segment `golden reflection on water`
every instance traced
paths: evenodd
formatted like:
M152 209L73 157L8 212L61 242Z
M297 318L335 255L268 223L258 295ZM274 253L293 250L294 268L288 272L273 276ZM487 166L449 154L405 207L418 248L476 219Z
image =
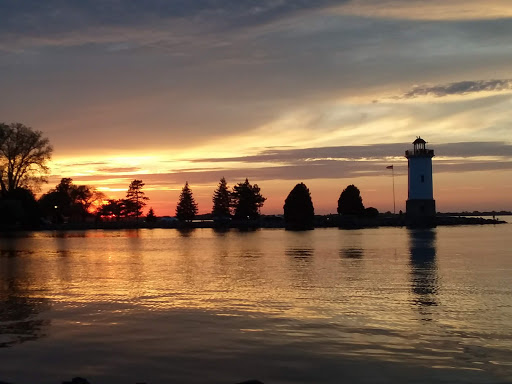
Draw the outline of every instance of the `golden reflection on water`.
M488 264L482 263L474 244L461 243L458 230L438 229L420 231L394 228L356 231L318 230L300 233L276 230L218 232L206 229L181 231L169 230L94 231L76 232L39 232L19 238L0 238L1 289L0 346L10 346L51 333L52 329L72 334L77 340L88 336L92 327L106 339L122 337L115 332L121 328L128 339L139 334L142 324L134 320L143 315L149 325L148 333L154 337L167 337L158 331L161 316L174 316L191 311L198 314L204 327L217 329L228 318L230 328L218 330L232 349L244 348L245 337L257 337L257 343L277 347L303 340L308 345L307 349L319 354L393 362L404 362L429 367L437 366L498 371L509 361L503 354L512 348L511 321L511 263L501 248L495 248L495 258ZM180 329L176 319L164 322ZM52 320L56 315L60 318L58 325ZM10 328L11 324L19 324L18 330Z

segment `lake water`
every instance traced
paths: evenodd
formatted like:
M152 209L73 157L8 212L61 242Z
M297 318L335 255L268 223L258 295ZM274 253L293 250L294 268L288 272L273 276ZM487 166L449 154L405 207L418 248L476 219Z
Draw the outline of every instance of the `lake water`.
M282 230L232 231L221 233L206 228L183 232L173 229L28 233L12 238L0 237L0 382L56 384L76 376L86 377L94 384L145 383L207 383L230 384L255 377L266 384L313 383L512 383L512 224L492 226L440 227L433 230L410 230L402 228L351 230L325 229L296 233Z

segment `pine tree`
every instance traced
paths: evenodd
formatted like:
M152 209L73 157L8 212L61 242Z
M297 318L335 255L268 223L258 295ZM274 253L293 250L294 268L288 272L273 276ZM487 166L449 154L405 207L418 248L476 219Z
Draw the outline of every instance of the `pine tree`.
M226 181L224 177L222 177L217 188L214 193L213 198L213 204L212 215L214 219L220 219L227 218L231 216L231 207L230 209L231 198Z
M152 207L151 207L148 212L147 217L146 215L146 220L148 223L152 223L156 222L156 216Z
M181 221L190 221L194 218L198 211L197 205L193 197L192 192L187 181L185 185L182 189L176 209L176 217Z
M266 199L260 194L260 189L256 183L253 187L249 182L247 178L244 183L240 183L233 187L233 191L231 195L232 199L232 204L235 210L234 217L239 220L255 219L259 217L259 210L263 205Z
M125 202L127 214L129 216L134 216L138 219L141 214L142 216L142 210L146 204L145 200L149 200L149 199L142 190L145 184L140 180L133 180L130 185L126 197Z

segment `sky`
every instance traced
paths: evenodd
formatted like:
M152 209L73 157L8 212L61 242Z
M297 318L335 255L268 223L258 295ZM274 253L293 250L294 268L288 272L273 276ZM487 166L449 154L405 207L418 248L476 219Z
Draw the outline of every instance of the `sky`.
M246 179L259 186L267 199L261 213L281 214L285 198L297 182L304 182L310 189L316 214L335 213L339 194L349 184L359 187L365 205L384 211L393 211L393 176L387 166L393 164L397 212L404 209L407 196L407 160L403 154L420 135L434 151L434 195L438 211L512 210L512 7L509 0L208 0L25 0L0 2L0 122L21 122L48 136L54 148L49 182L42 192L56 185L62 177L71 177L74 183L91 185L113 198L123 198L132 179L141 179L156 215L173 215L181 189L188 180L201 213L211 212L213 192L222 176L232 186Z

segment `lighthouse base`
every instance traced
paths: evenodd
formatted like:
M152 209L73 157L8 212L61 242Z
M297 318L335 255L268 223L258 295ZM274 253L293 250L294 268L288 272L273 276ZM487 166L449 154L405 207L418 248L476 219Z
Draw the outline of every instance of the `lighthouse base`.
M436 215L435 200L431 199L415 199L413 200L406 200L406 220L407 226L414 227L436 227Z

